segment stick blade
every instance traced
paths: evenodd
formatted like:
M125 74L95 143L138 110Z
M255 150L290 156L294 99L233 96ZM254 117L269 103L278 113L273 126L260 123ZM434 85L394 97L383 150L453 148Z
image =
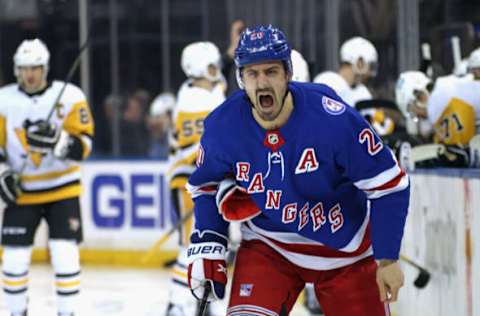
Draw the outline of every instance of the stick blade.
M420 289L424 288L428 283L430 279L431 276L429 272L425 270L421 270L419 274L414 282L414 286Z

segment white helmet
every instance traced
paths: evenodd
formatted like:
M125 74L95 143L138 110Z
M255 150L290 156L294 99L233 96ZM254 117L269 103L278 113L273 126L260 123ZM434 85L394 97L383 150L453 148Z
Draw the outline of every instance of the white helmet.
M18 47L13 57L14 65L14 73L17 78L19 77L19 67L32 66L44 66L44 79L47 76L50 56L50 54L45 44L41 40L37 39L32 40L24 40Z
M218 81L221 77L221 55L216 45L210 42L205 41L203 42L195 42L188 45L183 49L181 60L181 66L187 77L200 78L205 78L211 81ZM212 65L218 68L217 74L213 76L208 73L208 65Z
M427 87L431 84L431 80L423 72L417 71L408 71L401 73L396 83L395 93L396 97L396 101L399 108L406 118L411 117L408 109L410 104L412 104L417 101L416 93L420 92L429 95L429 91Z
M293 71L292 78L293 81L308 82L310 81L310 77L308 65L301 53L294 49L292 49L291 52L291 58Z
M480 68L480 48L478 48L471 52L471 53L468 59L467 65L469 70L476 68Z
M374 75L376 72L376 66L378 59L378 55L377 51L372 43L366 39L361 37L353 37L343 43L340 49L340 58L341 62L350 63L353 67L355 73L360 74L364 74L367 70L359 69L357 63L361 58L365 64L369 65L370 72Z
M149 112L150 116L157 116L162 115L169 111L173 111L176 102L175 97L172 93L166 92L158 95L153 101L150 107L150 111Z

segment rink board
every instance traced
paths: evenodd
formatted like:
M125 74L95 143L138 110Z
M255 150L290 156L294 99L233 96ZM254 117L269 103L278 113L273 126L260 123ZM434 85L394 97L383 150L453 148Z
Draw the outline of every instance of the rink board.
M424 289L416 289L413 285L413 281L418 274L417 270L403 263L406 274L406 286L401 290L399 303L394 306L399 315L438 316L480 316L480 172L470 170L442 170L417 172L411 176L411 205L406 227L402 250L403 253L427 269L432 275L430 282Z
M83 193L81 199L84 235L84 240L81 246L81 255L83 263L101 263L128 266L155 266L175 258L178 235L174 234L163 246L157 254L147 263L141 261L142 257L149 248L169 230L176 221L176 217L172 209L166 177L167 166L166 162L144 161L88 161L82 165L82 181ZM45 261L48 257L47 248L48 232L44 222L36 233L33 261Z

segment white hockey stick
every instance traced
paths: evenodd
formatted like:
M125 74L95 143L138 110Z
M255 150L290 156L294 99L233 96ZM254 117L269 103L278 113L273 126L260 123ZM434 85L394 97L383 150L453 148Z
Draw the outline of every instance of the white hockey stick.
M441 144L427 144L425 145L421 145L413 147L412 146L411 153L411 158L414 162L418 162L431 159L437 158L446 151L445 145Z

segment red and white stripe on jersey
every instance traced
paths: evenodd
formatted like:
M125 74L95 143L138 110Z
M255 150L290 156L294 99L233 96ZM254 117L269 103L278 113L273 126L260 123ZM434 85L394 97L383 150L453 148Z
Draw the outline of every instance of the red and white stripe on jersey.
M407 174L396 164L395 166L382 172L373 178L356 181L354 184L355 186L366 193L368 199L376 199L395 192L401 191L407 188L409 183L409 179Z
M241 316L245 315L258 316L280 316L275 312L259 306L252 305L248 305L244 304L246 305L238 305L228 308L227 312L227 316Z
M187 183L186 186L187 191L191 194L192 198L194 198L198 197L202 195L216 195L218 186L218 182L208 182L198 186L191 185L190 183Z
M246 240L253 240L255 239L263 241L293 263L304 268L315 270L331 270L349 265L373 254L369 234L367 233L369 220L369 210L363 222L359 229L347 245L337 250L328 247L323 244L304 237L294 232L273 232L264 230L249 221L242 225L242 237Z

